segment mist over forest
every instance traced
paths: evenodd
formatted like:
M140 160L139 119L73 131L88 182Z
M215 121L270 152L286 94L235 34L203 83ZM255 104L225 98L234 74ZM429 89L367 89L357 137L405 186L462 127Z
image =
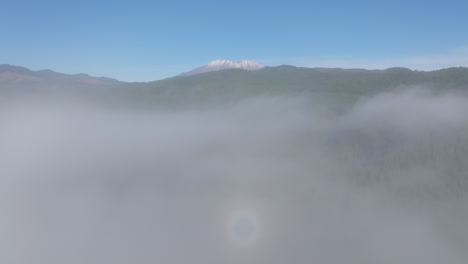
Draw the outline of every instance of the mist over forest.
M386 263L463 264L468 257L468 163L468 100L465 67L430 73L396 69L384 72L314 71L301 68L268 68L255 72L236 70L173 78L152 83L113 83L95 88L57 85L52 91L39 86L33 91L4 84L0 109L0 263L75 264L180 263Z

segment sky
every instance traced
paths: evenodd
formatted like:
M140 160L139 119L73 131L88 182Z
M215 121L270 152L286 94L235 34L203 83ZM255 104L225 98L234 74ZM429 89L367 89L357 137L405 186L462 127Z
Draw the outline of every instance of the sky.
M112 1L86 0L77 1L57 0L32 1L18 0L12 1L0 0L0 64L9 64L27 67L34 70L47 69L67 73L86 73L96 76L106 76L125 81L150 81L170 77L218 59L255 60L268 66L287 64L308 67L332 67L377 69L398 66L421 70L429 70L457 66L468 66L468 1L419 1L346 1L342 0L316 1L265 1L261 0L215 1L147 1L143 0L125 1L116 0Z

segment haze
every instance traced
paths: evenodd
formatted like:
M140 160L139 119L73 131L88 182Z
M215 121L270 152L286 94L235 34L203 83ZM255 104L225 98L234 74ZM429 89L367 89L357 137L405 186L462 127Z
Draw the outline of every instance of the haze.
M124 107L112 108L70 99L55 100L13 100L1 106L0 195L1 263L116 263L344 263L466 263L468 241L468 209L465 155L468 149L467 127L468 97L450 93L435 94L426 88L405 87L363 99L342 114L332 114L320 107L313 98L283 95L253 97L223 106L196 107L180 110L143 108L138 110Z

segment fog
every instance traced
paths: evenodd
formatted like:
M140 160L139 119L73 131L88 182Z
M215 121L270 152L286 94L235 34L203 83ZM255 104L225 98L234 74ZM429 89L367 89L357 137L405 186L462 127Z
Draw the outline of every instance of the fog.
M13 101L0 106L0 262L52 264L67 263L113 264L134 263L204 263L348 263L352 264L397 263L466 263L468 256L468 165L464 165L468 150L468 97L458 94L437 94L427 89L406 87L361 100L344 113L334 114L324 111L313 98L278 96L250 98L224 107L208 107L179 110L108 108L77 101Z

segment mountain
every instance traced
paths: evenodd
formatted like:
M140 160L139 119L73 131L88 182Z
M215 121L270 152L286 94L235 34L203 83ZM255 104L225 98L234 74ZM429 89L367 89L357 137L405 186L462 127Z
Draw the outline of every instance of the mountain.
M283 65L276 67L265 67L260 70L252 71L237 69L231 69L187 76L179 76L157 81L145 83L128 83L120 85L113 89L114 95L121 93L118 97L127 99L131 98L137 105L170 106L207 105L212 104L223 105L245 98L272 96L298 96L310 98L331 108L347 108L362 98L396 88L403 89L416 86L432 88L436 92L452 91L461 92L468 92L468 67L451 68L433 71L415 71L404 68L391 68L383 70L350 69L330 68L307 68Z
M383 70L350 69L330 68L309 68L290 66L267 67L257 70L247 70L240 68L221 70L184 76L178 76L162 80L144 83L127 83L108 78L98 78L83 74L67 74L57 73L49 70L37 71L32 71L25 68L8 65L0 65L0 99L6 99L5 95L11 94L21 96L29 94L42 95L68 94L97 102L108 102L115 105L130 104L137 107L152 106L173 106L178 107L211 105L209 104L224 105L246 98L285 95L299 96L312 99L317 102L331 108L346 108L365 97L396 88L403 89L416 86L429 87L435 92L453 91L463 93L468 93L468 68L464 67L449 68L435 71L415 71L404 68L391 68ZM225 65L223 61L211 65Z
M204 73L217 71L231 69L241 69L245 70L254 71L259 70L265 68L265 66L254 61L250 60L242 60L238 61L226 60L216 60L211 62L206 65L199 67L191 71L180 74L179 76L189 76Z
M26 88L30 89L35 88L81 88L104 87L114 86L121 83L114 79L103 77L95 77L85 74L67 74L59 73L49 70L32 71L27 68L4 64L0 65L0 89L15 88Z

